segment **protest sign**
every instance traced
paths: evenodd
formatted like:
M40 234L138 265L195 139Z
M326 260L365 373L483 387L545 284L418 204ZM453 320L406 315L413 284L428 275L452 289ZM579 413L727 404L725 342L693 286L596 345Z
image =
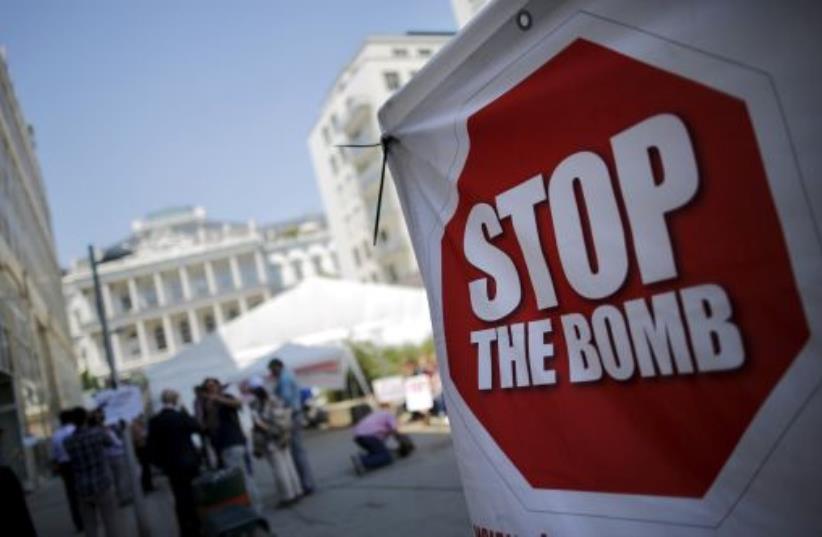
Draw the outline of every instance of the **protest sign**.
M812 535L822 527L822 510L809 498L822 498L822 391L822 294L822 256L817 215L822 213L822 185L802 173L822 169L818 148L822 68L812 52L822 46L818 17L789 4L758 2L744 5L694 1L660 4L616 0L607 2L498 2L491 5L380 111L381 125L392 141L387 155L428 293L445 393L475 535Z

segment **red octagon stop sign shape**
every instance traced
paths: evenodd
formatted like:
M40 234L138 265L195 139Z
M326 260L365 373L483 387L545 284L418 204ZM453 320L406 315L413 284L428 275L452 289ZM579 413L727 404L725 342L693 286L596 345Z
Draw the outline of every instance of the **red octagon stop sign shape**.
M533 488L693 497L705 495L759 409L807 340L808 329L752 122L743 100L579 38L509 91L469 117L467 128L471 148L458 182L459 201L442 241L443 318L450 376L469 409Z

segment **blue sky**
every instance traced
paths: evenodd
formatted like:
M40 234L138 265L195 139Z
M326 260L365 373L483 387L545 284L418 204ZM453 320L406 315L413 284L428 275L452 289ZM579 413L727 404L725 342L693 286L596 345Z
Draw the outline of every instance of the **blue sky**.
M455 24L448 0L387 1L359 0L306 2L278 0L92 1L3 0L0 4L0 44L5 46L16 93L28 121L35 127L38 152L50 202L60 262L84 255L87 243L104 245L127 235L131 220L153 210L175 205L202 204L213 218L269 222L322 210L305 141L325 95L339 70L350 60L365 36L374 33L400 33L410 30L454 30Z

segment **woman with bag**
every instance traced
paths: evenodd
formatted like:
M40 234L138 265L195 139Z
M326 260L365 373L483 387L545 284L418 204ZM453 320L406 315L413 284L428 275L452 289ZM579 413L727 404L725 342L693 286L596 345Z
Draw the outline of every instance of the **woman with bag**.
M249 405L251 410L254 427L253 432L253 438L254 456L266 459L271 466L280 496L279 506L286 507L296 502L303 493L299 477L294 464L290 450L291 412L279 399L271 395L261 386L257 386L251 389L253 397Z

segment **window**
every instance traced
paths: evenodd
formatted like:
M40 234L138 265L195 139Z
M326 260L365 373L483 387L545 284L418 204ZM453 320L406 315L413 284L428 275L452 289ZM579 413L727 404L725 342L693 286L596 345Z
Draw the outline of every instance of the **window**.
M127 345L130 350L128 354L132 357L140 357L141 351L140 344L138 338L138 334L136 330L132 328L126 335Z
M329 159L329 164L333 174L336 175L338 172L338 164L335 156L333 154Z
M162 351L166 349L167 345L166 336L164 331L162 325L157 325L154 330L154 336L157 349Z
M182 319L179 324L179 328L181 336L181 339L184 344L187 344L192 342L191 328L189 323L187 319Z
M371 249L368 241L364 240L362 244L362 249L364 254L366 258L370 259L372 257L371 253Z
M417 52L419 56L424 57L428 57L432 55L432 50L428 48L419 48Z
M397 90L400 86L400 77L398 72L394 71L388 71L383 73L385 83L388 90L391 91Z
M381 242L384 243L388 242L388 237L389 237L387 232L385 229L381 229L379 233L379 237Z
M237 317L238 317L239 313L237 309L234 307L230 307L227 311L227 315L226 315L228 320L231 320Z
M283 283L282 266L276 263L272 263L268 265L268 279L270 283L274 289L278 289L282 287Z
M210 313L206 313L203 318L205 330L208 333L213 333L216 327L214 316Z
M132 303L131 298L129 293L124 293L120 295L120 300L121 308L123 312L127 312L131 311L132 307Z
M314 255L311 259L315 274L319 275L323 275L325 272L323 267L322 258L320 255Z
M291 265L293 274L296 281L301 281L304 277L302 265L302 260L292 260Z
M392 55L396 57L407 57L409 53L407 49L401 48L396 48L392 49Z
M355 247L352 251L353 256L356 267L358 268L361 266L362 262L359 250Z

